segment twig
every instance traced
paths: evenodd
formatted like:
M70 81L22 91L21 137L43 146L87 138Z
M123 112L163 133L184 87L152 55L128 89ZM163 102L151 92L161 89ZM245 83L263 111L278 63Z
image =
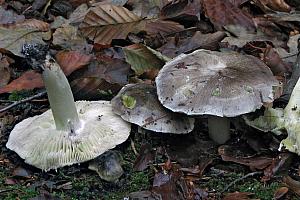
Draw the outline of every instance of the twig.
M133 151L136 156L138 155L138 153L135 147L134 141L131 139L130 140L131 147Z
M246 175L235 180L226 186L221 193L223 193L228 190L231 186L235 185L236 183L245 179L249 177L254 176L259 174L263 174L262 173L261 171L256 171L258 172L254 172L246 174Z
M166 113L165 115L163 115L154 119L153 119L150 121L145 123L140 127L144 127L159 120L168 116L167 115Z
M23 99L19 101L17 101L2 109L0 109L0 113L8 110L20 104L33 100L33 99L41 97L46 94L46 91L42 91L44 92L41 92L33 96Z
M283 59L284 59L296 56L299 54L297 53L293 54L280 58Z

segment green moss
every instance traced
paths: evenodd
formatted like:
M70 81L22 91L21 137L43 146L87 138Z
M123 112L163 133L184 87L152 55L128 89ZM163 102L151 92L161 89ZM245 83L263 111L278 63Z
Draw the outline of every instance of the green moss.
M103 197L106 200L117 200L122 199L128 195L129 193L139 191L146 190L149 188L150 184L148 174L144 172L132 172L130 176L129 180L120 190L113 192L111 192Z
M277 182L273 182L265 184L261 182L254 177L250 177L248 178L238 182L227 190L226 193L228 193L237 191L240 192L249 192L255 194L251 197L255 199L267 200L272 199L275 191L280 187L282 186L281 183ZM212 177L209 181L205 183L201 183L201 187L206 187L210 190L214 190L218 192L222 192L228 185L229 184L237 179L242 177L244 176L243 174L233 173L230 173L219 176Z
M12 186L6 187L7 192L4 192L4 193L0 195L0 198L4 200L8 200L23 199L27 199L32 198L38 195L38 192L33 189L30 189L20 185L17 184Z
M33 95L33 94L32 90L24 90L20 91L14 91L9 95L8 100L11 101L19 101L29 96Z

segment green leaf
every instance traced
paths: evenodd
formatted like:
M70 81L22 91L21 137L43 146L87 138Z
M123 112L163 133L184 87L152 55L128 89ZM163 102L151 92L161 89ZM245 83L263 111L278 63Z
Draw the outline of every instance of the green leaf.
M126 62L128 62L131 66L131 68L135 71L136 75L140 75L148 71L150 71L154 69L159 69L164 65L165 61L162 57L161 55L159 58L158 53L154 55L153 51L155 50L150 50L145 46L141 44L134 44L124 48L123 49L125 54Z
M122 95L122 102L125 107L129 109L133 109L135 107L136 103L136 99L134 97L126 95Z

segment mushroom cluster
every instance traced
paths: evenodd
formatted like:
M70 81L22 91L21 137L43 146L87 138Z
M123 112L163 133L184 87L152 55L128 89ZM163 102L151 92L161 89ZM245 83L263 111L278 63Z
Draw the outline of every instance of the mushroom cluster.
M204 115L208 116L209 133L211 138L218 143L225 143L229 138L229 121L226 117L233 117L254 111L260 108L265 103L271 103L274 99L273 90L279 84L268 67L260 60L252 56L229 52L220 52L204 50L197 50L189 54L183 54L166 63L159 73L156 79L157 91L158 97L163 106L173 111L195 116Z
M193 130L195 120L188 115L197 116L203 115L208 116L209 135L214 141L220 144L225 143L230 137L229 129L231 121L227 118L248 113L260 108L264 103L271 103L274 99L273 91L279 84L268 67L261 61L253 56L204 50L197 50L189 54L183 54L166 63L159 73L156 79L156 87L145 84L130 84L124 87L111 102L103 101L83 101L75 102L67 79L57 63L51 58L47 56L42 75L48 95L51 109L39 116L28 118L16 125L9 137L6 147L17 152L27 163L44 170L48 170L90 160L113 148L127 139L130 132L130 123L136 124L145 129L163 133L186 134Z

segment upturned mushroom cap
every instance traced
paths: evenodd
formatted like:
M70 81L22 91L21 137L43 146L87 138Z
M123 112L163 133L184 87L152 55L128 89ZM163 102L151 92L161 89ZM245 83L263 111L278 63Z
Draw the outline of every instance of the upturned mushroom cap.
M51 109L40 115L28 118L17 124L10 134L6 147L14 151L29 164L41 169L46 170L54 169L65 166L90 160L98 156L108 150L123 142L128 138L130 131L130 125L112 112L111 104L106 101L80 101L75 103L79 117L81 128L75 132L58 130L56 129Z
M210 115L232 117L251 112L261 107L265 103L269 103L274 100L273 87L278 86L278 82L274 77L270 69L261 61L253 56L204 50L197 50L190 54L183 54L166 63L159 73L156 79L157 90L159 101L167 108L175 112L181 112L190 115L201 115L205 114Z
M148 130L157 132L170 133L182 134L191 132L194 127L194 119L189 117L182 114L175 113L163 107L158 100L155 87L147 84L129 84L122 88L118 95L113 98L111 102L112 103L113 111L127 121L138 125Z

